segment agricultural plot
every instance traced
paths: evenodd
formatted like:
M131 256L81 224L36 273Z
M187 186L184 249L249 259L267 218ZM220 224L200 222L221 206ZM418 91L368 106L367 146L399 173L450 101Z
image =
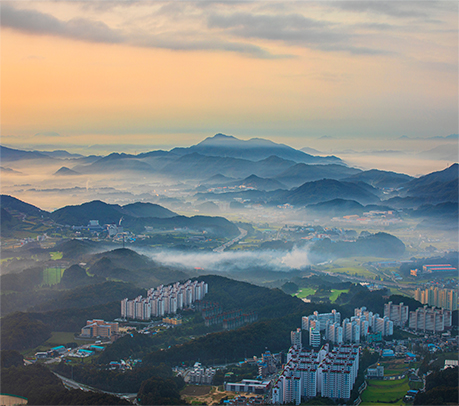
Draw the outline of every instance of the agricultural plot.
M395 405L403 405L403 398L410 389L407 377L401 380L387 380L383 381L379 380L371 380L367 381L368 386L362 394L361 397L362 401L361 405L377 405L379 406L385 403Z
M43 272L43 280L42 284L45 285L54 285L60 283L63 274L65 270L64 268L46 268Z
M63 253L61 252L50 252L51 259L54 260L58 260L62 259L63 255Z

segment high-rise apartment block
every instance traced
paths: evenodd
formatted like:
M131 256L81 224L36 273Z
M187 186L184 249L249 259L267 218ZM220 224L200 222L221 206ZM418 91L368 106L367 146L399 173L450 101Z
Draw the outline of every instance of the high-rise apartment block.
M302 333L300 328L299 327L296 331L292 331L291 334L291 344L292 346L296 345L298 348L302 348Z
M422 289L418 288L415 292L415 299L423 304L427 304L430 306L434 306L452 311L457 310L458 308L458 295L457 290L453 289L444 289L436 287L431 287L428 289Z
M380 332L382 336L388 336L393 335L393 330L394 322L390 320L387 316L381 318L378 313L374 314L366 309L366 307L362 307L362 308L354 310L355 316L350 319L353 321L360 323L360 332L361 336L367 336L370 330L376 333Z
M208 283L188 280L185 284L176 283L168 286L161 285L156 288L152 288L148 290L146 298L139 296L132 300L126 298L121 301L121 317L124 318L140 320L149 320L154 317L160 317L166 314L174 314L179 310L188 307L197 300L202 300L208 291Z
M438 332L442 332L446 329L451 328L452 324L452 313L450 310L442 309L436 309L433 307L429 309L426 305L422 308L419 308L415 311L410 311L409 324L409 328L416 330Z
M405 325L408 320L409 312L408 306L404 305L402 301L399 305L395 305L391 302L384 304L384 317L388 317L393 322L395 326L402 327Z
M329 351L329 347L327 343L318 351L304 351L295 346L291 347L287 355L287 361L281 374L273 386L272 393L272 404L282 404L289 403L300 404L303 399L312 398L316 396L329 397L333 399L349 399L357 375L359 363L359 350L357 345L343 345L335 347L333 351Z

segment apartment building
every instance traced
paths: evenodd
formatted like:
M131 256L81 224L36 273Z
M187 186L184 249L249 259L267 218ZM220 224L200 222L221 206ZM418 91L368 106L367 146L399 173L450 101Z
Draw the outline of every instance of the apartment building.
M327 343L319 350L305 351L295 346L291 347L287 356L287 361L281 374L273 385L272 394L272 404L284 404L289 403L300 404L303 399L312 398L316 396L329 397L333 399L349 399L358 372L359 360L359 351L357 345L342 345L330 351Z
M156 288L152 288L148 290L146 298L140 296L130 301L127 297L121 301L121 317L126 319L149 320L154 317L161 317L167 314L175 314L179 310L191 306L192 303L203 299L208 290L208 284L204 282L194 281L189 280L184 284L177 283L167 286L161 285Z
M408 306L404 305L402 301L399 305L395 305L391 302L384 304L384 317L388 317L394 324L395 326L400 327L404 326L408 320L409 315L409 311Z
M427 289L422 289L418 288L415 292L415 299L423 304L427 304L430 306L434 306L452 311L457 310L458 308L458 295L457 290L451 289L444 289L436 287L431 287Z
M427 305L422 308L419 308L415 311L410 311L409 322L409 326L411 329L423 331L430 331L434 333L438 332L442 332L452 327L452 312L448 310L444 309L436 309L433 307L429 309Z

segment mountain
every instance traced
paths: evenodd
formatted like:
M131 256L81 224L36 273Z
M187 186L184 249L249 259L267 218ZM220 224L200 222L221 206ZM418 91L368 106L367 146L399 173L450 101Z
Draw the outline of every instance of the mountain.
M54 173L54 176L69 176L80 175L79 173L75 171L64 166Z
M9 162L22 160L43 159L51 160L52 158L39 152L33 151L26 151L14 149L3 146L0 145L0 156L2 162Z
M267 191L281 189L286 189L286 186L280 182L274 179L265 178L261 178L253 174L241 181L234 182L230 185L237 186L244 186L248 188L253 188L258 190Z
M337 199L328 201L322 202L306 206L306 211L312 211L323 216L330 217L339 217L347 215L361 215L365 212L374 211L387 211L394 210L393 208L386 206L372 204L364 206L357 202L353 200Z
M78 165L73 169L81 173L100 173L123 172L146 172L150 173L154 172L152 166L147 163L137 159L135 155L113 153L105 157L99 159L89 165Z
M376 195L366 190L362 187L356 184L347 182L342 182L330 179L324 179L318 181L308 182L297 188L284 194L282 198L283 202L298 206L338 199L354 200L362 204L379 202L380 200Z
M64 150L55 150L53 151L33 151L55 158L65 159L76 158L81 158L84 156L80 154L70 153Z
M226 185L233 181L235 181L235 178L228 177L219 173L215 175L214 175L207 179L202 182L203 185L208 186L212 186L216 185L220 186L222 185Z
M22 174L22 172L14 170L13 169L1 166L0 168L0 172L6 174Z
M183 179L200 179L219 174L227 177L240 178L244 178L252 174L262 177L270 178L276 175L290 167L296 164L295 162L286 160L275 156L271 156L265 159L255 162L251 160L230 157L212 156L207 156L196 153L192 153L183 156L165 166L160 172L165 175L177 177Z
M352 182L358 181L362 181L367 183L375 187L382 188L397 188L401 186L414 179L414 178L408 175L398 173L389 171L383 171L375 169L357 173L351 176L347 177L342 180Z
M164 218L177 216L177 214L157 204L145 203L139 202L122 206L115 204L108 204L104 202L96 200L79 205L71 206L66 206L55 211L51 215L52 219L58 223L72 225L87 225L90 220L99 220L100 225L105 224L118 223L122 216L127 220L131 218L143 218L145 217Z
M447 201L458 202L458 196L459 165L456 163L442 171L437 171L413 180L406 184L404 188L404 195L414 197L424 198L425 203L438 203Z
M301 148L300 150L308 154L313 155L321 155L324 153L313 148L307 147L303 147L305 148Z
M276 179L289 187L295 187L307 182L323 179L334 179L339 180L359 173L362 171L355 168L351 168L341 165L334 164L324 165L308 165L303 163L299 163L289 168L275 177Z
M203 203L196 206L196 209L203 213L218 213L220 210L218 205L211 201L207 201Z
M409 190L423 186L431 185L438 182L443 183L450 182L459 179L459 165L456 163L441 171L433 172L429 174L420 177L411 181L406 185L406 189Z
M361 214L364 212L364 206L357 202L353 200L337 199L333 199L333 200L312 204L306 206L306 210L309 211L330 217L334 217L339 216Z
M212 235L235 236L239 234L239 230L233 223L222 217L195 216L191 217L179 216L172 212L157 205L145 203L138 203L122 206L115 204L108 204L98 200L73 206L67 206L59 209L50 214L51 218L57 223L67 225L86 226L90 220L98 220L100 225L118 223L122 217L123 219L122 225L135 233L141 233L145 232L145 227L159 230L182 229L191 230L208 233ZM153 214L157 214L164 217L143 217L143 215L148 213Z
M132 250L123 248L113 250L93 255L89 260L90 265L88 272L99 278L107 278L121 280L127 282L131 282L146 288L156 287L160 284L165 284L189 278L187 273L160 265L146 256L139 254Z
M129 204L122 207L123 211L127 214L136 217L146 217L165 218L177 216L177 214L157 204L148 203L140 202Z
M426 159L433 159L453 162L458 160L458 150L457 143L453 144L449 143L445 145L440 145L434 148L427 151L424 151L418 154L419 157Z
M337 163L342 161L338 158L333 156L329 157L315 157L313 156L283 144L278 144L268 140L257 138L253 138L247 141L238 139L235 137L218 133L213 137L209 137L196 145L186 148L175 148L170 151L179 155L184 155L197 152L202 155L238 158L256 161L264 159L274 155L280 158L296 162L313 163Z
M51 213L51 218L57 223L67 225L86 226L90 220L99 220L100 225L114 223L118 223L123 214L121 206L113 204L108 204L101 201L91 201L80 205L68 206L58 209Z
M49 216L49 213L33 205L24 202L18 199L8 195L0 195L0 206L4 209L11 210L26 214L31 216L35 216L39 217L44 216Z

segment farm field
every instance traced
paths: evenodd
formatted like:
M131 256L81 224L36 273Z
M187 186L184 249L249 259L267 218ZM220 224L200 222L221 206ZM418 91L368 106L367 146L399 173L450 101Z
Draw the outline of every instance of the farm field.
M43 285L54 285L60 283L63 274L65 269L63 268L46 268L43 272Z
M417 364L413 363L404 363L404 359L392 359L390 360L384 360L379 363L383 366L384 366L384 375L387 376L396 376L408 371L411 368L416 368Z
M50 252L51 259L54 260L58 260L62 259L63 255L63 253L61 252Z
M383 402L394 405L404 405L403 398L408 390L410 389L407 377L401 380L388 380L384 381L378 380L371 380L367 381L368 385L364 392L361 395L362 405L376 405L380 406Z

